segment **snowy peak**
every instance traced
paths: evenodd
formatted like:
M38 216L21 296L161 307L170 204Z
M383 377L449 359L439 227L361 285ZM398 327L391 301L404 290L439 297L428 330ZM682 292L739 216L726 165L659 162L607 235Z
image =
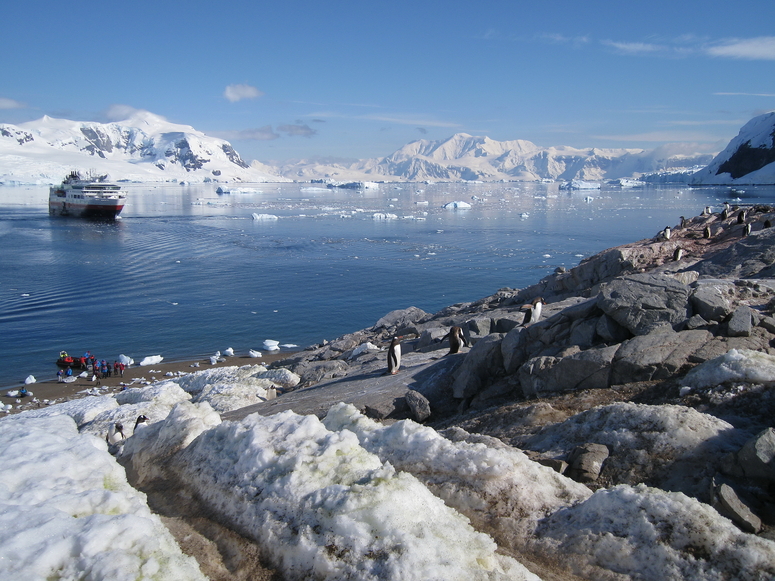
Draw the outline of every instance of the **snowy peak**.
M775 112L769 112L752 119L742 127L739 133L717 157L705 168L693 176L692 183L701 184L775 184Z
M669 154L665 151L632 149L577 149L563 146L545 148L525 140L496 141L488 137L459 133L440 141L419 140L411 142L385 158L364 160L348 165L325 165L302 162L286 165L279 169L281 174L298 179L372 180L391 179L415 181L434 180L448 181L469 180L491 181L510 180L538 181L543 179L558 180L580 179L593 181L631 177L675 167L683 168L708 163L713 156L706 154Z
M35 181L49 181L56 183L73 168L92 169L111 175L112 179L126 179L140 181L160 181L181 180L199 182L206 181L245 182L286 181L284 179L250 167L227 141L208 136L190 126L171 123L164 118L146 111L136 111L127 120L112 123L82 122L44 116L38 120L18 125L0 125L0 177L4 181L29 181L30 163L18 163L18 156L40 158L35 167ZM13 165L22 166L16 171Z

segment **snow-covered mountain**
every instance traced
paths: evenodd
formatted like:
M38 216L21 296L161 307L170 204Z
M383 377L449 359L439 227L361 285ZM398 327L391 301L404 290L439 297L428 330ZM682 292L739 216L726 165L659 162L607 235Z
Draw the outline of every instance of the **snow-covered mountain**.
M693 175L691 184L775 184L775 112L770 112L753 118L742 127L738 135L732 139L726 148L714 158L708 166Z
M136 181L245 182L286 181L286 179L269 173L266 167L254 167L247 164L227 141L208 136L190 126L171 123L161 117L145 111L138 111L127 120L113 123L79 122L45 116L38 120L18 125L0 124L0 183L58 183L72 170L94 170L98 173L109 175L111 179Z
M398 180L420 181L427 180L518 180L533 181L545 179L560 180L601 180L635 176L671 168L686 168L696 165L704 165L712 159L712 154L688 153L677 150L675 146L667 146L651 150L554 147L542 147L525 140L501 141L460 133L441 141L419 140L408 144L387 157L357 161L353 163L325 164L301 161L278 167L280 174L293 179Z

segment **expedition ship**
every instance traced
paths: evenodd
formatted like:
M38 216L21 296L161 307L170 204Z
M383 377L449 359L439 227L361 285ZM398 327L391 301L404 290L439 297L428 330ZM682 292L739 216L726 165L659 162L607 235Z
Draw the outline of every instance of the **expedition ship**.
M97 218L114 220L121 213L126 201L126 193L121 191L120 186L105 182L106 176L82 178L77 171L72 171L61 184L50 188L49 205L49 211L50 215Z

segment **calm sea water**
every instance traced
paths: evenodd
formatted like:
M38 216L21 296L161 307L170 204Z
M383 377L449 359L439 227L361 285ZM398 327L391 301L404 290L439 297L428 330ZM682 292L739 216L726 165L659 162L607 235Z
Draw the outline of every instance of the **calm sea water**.
M705 207L742 196L744 202L775 202L774 188L747 188L743 194L731 194L728 188L651 187L642 189L564 192L555 184L382 184L379 189L360 192L327 189L308 184L256 184L251 192L216 195L215 186L128 186L129 202L118 222L106 223L48 217L46 187L0 187L0 353L0 386L20 385L30 373L40 380L54 378L59 350L81 355L86 349L111 362L123 353L139 361L147 355L161 355L170 360L200 357L231 347L240 355L270 339L303 347L372 325L388 311L414 306L433 313L453 303L480 299L503 287L519 288L532 284L559 266L573 267L583 258L609 247L655 235L663 226L677 224L680 215L695 216ZM461 200L471 204L471 210L444 210L444 203ZM253 213L278 215L277 221L253 220ZM374 220L373 213L393 213L398 219Z

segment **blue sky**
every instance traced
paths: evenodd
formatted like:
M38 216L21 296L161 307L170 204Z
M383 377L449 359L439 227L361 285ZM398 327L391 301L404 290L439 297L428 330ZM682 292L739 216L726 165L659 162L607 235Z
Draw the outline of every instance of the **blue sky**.
M543 146L651 148L673 142L689 149L720 150L752 116L775 109L775 1L632 1L403 1L382 2L318 1L135 2L25 0L0 6L0 122L21 123L46 115L84 121L115 121L140 108L231 141L245 160L274 161L309 157L360 158L386 156L410 141L445 139L458 131L499 140L526 139Z

